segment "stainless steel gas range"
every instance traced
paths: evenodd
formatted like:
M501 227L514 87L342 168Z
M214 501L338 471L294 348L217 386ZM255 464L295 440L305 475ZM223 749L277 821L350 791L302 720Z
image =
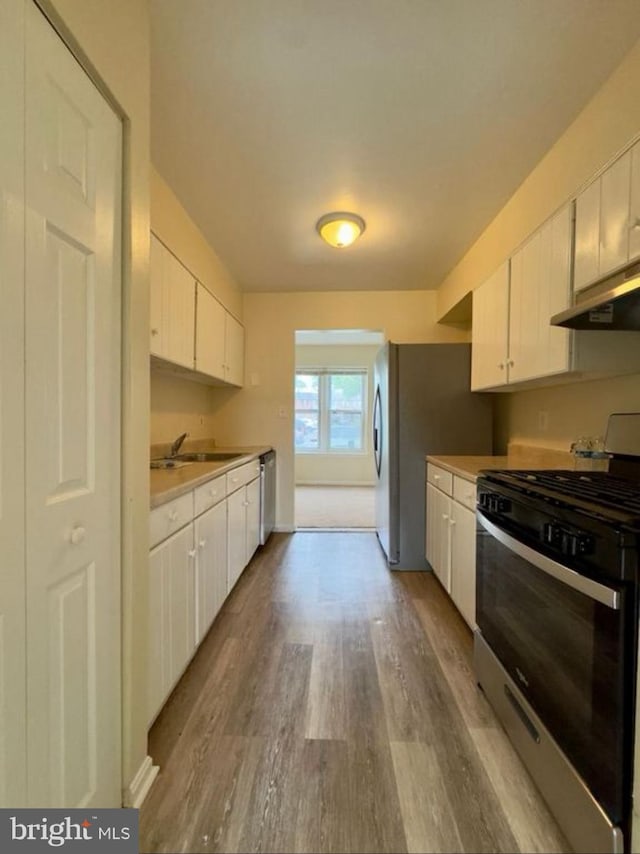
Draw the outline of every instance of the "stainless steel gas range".
M607 449L612 455L609 473L572 471L484 471L478 481L477 598L477 626L474 655L477 679L572 845L580 852L629 851L633 760L638 617L638 585L640 542L640 412L611 415L607 435Z

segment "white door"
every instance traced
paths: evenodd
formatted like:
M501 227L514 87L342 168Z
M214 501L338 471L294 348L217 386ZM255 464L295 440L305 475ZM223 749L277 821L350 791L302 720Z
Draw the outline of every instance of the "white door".
M0 808L24 806L26 801L25 587L24 568L24 360L22 331L24 323L24 167L24 78L24 5L13 0L2 0L0 7L0 112L3 128L0 132L0 533Z
M233 316L226 312L225 353L226 372L225 379L231 384L242 387L244 380L244 328Z
M471 389L476 390L507 384L507 363L509 316L509 262L504 262L492 276L473 292Z
M476 596L476 570L475 566L476 546L476 520L475 513L452 500L451 505L451 521L452 525L451 548L451 597L470 627L475 630Z
M114 806L121 805L120 746L120 323L120 255L121 123L35 6L30 3L26 10L26 310L25 347L26 367L27 661L29 805L57 807Z
M246 562L248 563L251 558L254 554L260 542L260 478L256 478L246 486L246 513L247 535Z
M168 309L166 305L167 291L165 284L165 257L166 249L153 233L150 236L150 353L163 358L167 347L167 323Z
M242 572L246 564L246 488L242 487L227 497L227 525L228 571L227 588L229 593L232 589Z
M164 249L164 275L163 284L166 289L165 301L166 313L163 318L167 339L162 348L167 359L177 364L193 369L195 356L195 280L188 271L170 251Z

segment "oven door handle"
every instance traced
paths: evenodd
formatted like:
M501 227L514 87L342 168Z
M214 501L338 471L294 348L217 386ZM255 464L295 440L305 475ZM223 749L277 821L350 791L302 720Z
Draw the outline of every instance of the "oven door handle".
M534 550L511 536L485 517L483 513L478 509L477 514L478 521L482 528L507 548L537 568L573 589L614 610L620 610L620 593L604 585L590 579Z

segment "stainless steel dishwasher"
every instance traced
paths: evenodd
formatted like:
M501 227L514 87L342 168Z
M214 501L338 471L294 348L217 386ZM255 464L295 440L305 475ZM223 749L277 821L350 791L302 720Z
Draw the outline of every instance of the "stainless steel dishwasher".
M260 545L265 545L275 525L276 497L276 452L272 450L260 456L261 471L260 480Z

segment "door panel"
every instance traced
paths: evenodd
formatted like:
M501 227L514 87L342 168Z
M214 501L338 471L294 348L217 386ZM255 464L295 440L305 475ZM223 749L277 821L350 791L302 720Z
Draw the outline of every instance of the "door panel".
M112 806L120 805L120 481L120 249L121 123L34 5L27 6L26 107L26 300L25 355L29 381L26 392L26 510L30 534L27 539L27 671L29 767L28 805L57 807Z
M246 564L246 487L243 487L227 497L228 529L227 545L228 549L228 568L227 589L229 593L241 574Z
M223 501L205 513L195 521L195 543L198 551L196 569L197 610L196 641L200 643L218 612L226 596L227 588L227 511L226 502Z
M246 496L247 504L246 508L247 540L246 562L248 563L258 547L260 540L260 479L258 478L248 484L246 488Z
M197 284L196 338L196 370L220 379L225 379L224 363L225 359L225 309L202 285Z
M225 362L226 368L225 379L231 384L241 387L244 382L244 328L233 316L226 312L225 315Z
M24 5L14 0L1 0L0 8L0 112L3 130L0 134L0 515L0 808L23 806L26 801L25 599L24 476L24 345L22 331L24 327L24 132Z

